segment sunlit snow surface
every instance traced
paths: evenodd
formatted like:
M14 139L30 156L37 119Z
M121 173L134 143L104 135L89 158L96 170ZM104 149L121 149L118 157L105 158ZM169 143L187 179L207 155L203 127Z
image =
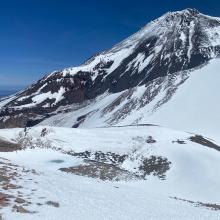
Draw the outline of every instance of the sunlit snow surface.
M161 180L156 177L150 176L145 181L141 180L122 181L118 182L103 181L64 173L58 170L59 168L73 166L83 163L81 159L66 155L60 152L49 149L26 149L28 150L9 153L0 153L0 157L9 159L15 164L23 166L27 169L34 169L41 175L29 177L35 178L33 181L21 180L17 183L25 187L19 191L24 191L30 189L38 189L32 197L32 204L27 208L38 213L30 214L20 214L13 212L8 208L2 209L1 212L5 220L18 219L63 219L64 217L69 220L76 219L92 219L96 220L100 219L166 219L194 219L211 219L215 220L220 219L220 211L214 211L204 207L196 207L192 204L185 202L172 199L171 197L175 197L208 203L220 204L220 192L219 188L220 182L219 170L220 152L192 142L187 139L193 134L185 133L163 128L151 126L110 128L88 129L48 128L49 132L43 139L50 141L53 147L59 147L65 150L73 150L76 152L81 152L85 150L98 150L115 152L121 154L130 152L135 148L144 155L158 155L167 157L172 163L171 168L167 173L165 180ZM0 137L4 137L9 140L16 138L21 129L0 130ZM47 206L37 206L36 203L43 201L39 197L44 197L48 200L59 202L60 206L58 208ZM35 139L39 138L41 132L44 127L37 127L28 131ZM158 142L149 145L141 141L145 139L149 134ZM184 140L186 144L172 143L176 139ZM63 161L63 163L51 163L55 160ZM35 179L39 184L34 184Z

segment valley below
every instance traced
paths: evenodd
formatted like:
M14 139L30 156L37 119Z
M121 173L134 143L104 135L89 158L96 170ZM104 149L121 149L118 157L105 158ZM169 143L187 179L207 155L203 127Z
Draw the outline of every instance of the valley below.
M7 148L0 147L0 181L1 186L0 203L2 219L62 219L64 215L66 219L95 219L162 219L201 219L220 219L220 197L218 188L220 183L218 168L220 157L220 148L218 143L204 137L193 134L181 132L153 125L143 125L141 126L129 126L109 128L78 129L47 127L37 127L25 129L6 129L0 130L0 139L7 143Z

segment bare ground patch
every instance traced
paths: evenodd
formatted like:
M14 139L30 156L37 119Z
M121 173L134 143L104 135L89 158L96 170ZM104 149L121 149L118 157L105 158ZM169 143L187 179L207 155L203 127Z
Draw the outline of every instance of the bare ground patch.
M60 168L60 170L68 173L72 173L77 175L84 176L101 179L102 180L118 181L123 180L127 180L134 179L138 178L138 176L126 170L122 169L117 166L113 164L109 164L101 162L87 160L85 161L86 163L85 164L73 167L65 168Z
M10 142L8 142L4 140L0 139L0 152L10 152L14 151L21 150L21 146L18 144Z
M84 159L84 163L80 165L71 167L64 168L60 168L60 170L68 173L72 173L77 175L100 179L104 181L106 180L115 181L126 181L134 179L138 180L143 179L147 179L147 176L152 175L157 177L162 180L165 180L166 176L166 172L170 169L171 162L167 158L156 156L150 156L149 158L143 157L136 159L140 161L140 165L133 171L127 170L122 167L123 162L128 158L128 155L124 155L118 156L112 161L107 157L103 157L104 153L100 154L99 151L99 156L95 157L95 160L88 159ZM80 156L84 157L89 158L88 152L79 154L78 157ZM110 153L107 154L110 156Z

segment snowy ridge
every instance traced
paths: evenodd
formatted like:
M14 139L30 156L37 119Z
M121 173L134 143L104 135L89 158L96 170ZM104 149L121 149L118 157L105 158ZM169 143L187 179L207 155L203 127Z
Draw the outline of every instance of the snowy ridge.
M149 23L138 32L115 46L111 49L94 56L79 67L67 68L63 70L53 72L10 99L6 100L0 102L0 128L33 126L38 124L75 127L79 126L86 127L108 126L110 125L139 123L151 121L151 117L159 108L164 106L192 74L196 68L202 68L210 61L219 57L220 51L220 19L204 15L193 9L188 9L181 11L167 13L161 17ZM211 95L218 92L213 89ZM183 126L184 131L189 129L185 126ZM160 124L160 121L156 120L156 124ZM169 126L168 122L163 124Z
M151 22L144 27L138 32L120 43L108 51L100 54L96 56L89 60L81 66L77 67L73 67L67 68L62 71L63 77L69 74L74 75L81 71L89 72L93 72L96 65L102 61L106 63L113 60L117 63L114 68L110 68L109 73L111 73L121 62L124 58L128 56L132 53L136 46L145 40L153 36L160 36L159 42L162 46L162 41L165 37L165 43L167 40L166 33L168 32L168 28L172 28L177 25L175 32L178 32L182 27L180 23L182 22L181 18L189 18L190 22L188 52L189 62L192 51L193 44L192 40L194 28L196 20L202 21L202 26L204 26L206 33L211 35L210 41L205 43L207 44L201 46L205 47L214 46L219 46L220 34L220 27L212 28L208 28L208 24L206 18L211 19L216 22L220 24L220 18L216 18L205 15L200 13L194 9L186 9L186 10L174 12L169 12L164 15L158 19ZM179 38L185 43L183 39L187 39L187 33L184 33L184 29L180 34ZM155 50L155 55L160 52L162 48L158 44L158 49ZM57 73L55 71L47 76L48 78ZM192 15L195 16L195 20L191 18ZM97 77L97 71L93 80ZM215 57L212 53L212 58Z

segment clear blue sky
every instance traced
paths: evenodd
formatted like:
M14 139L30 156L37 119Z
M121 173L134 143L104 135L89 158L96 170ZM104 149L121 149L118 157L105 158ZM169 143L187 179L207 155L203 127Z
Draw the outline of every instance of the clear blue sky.
M181 10L187 8L195 8L204 13L215 16L220 16L220 0L214 0L131 0L46 0L0 0L0 89L20 87L25 86L51 71L79 64L92 55L98 52L109 48L133 33L150 21L169 11Z

